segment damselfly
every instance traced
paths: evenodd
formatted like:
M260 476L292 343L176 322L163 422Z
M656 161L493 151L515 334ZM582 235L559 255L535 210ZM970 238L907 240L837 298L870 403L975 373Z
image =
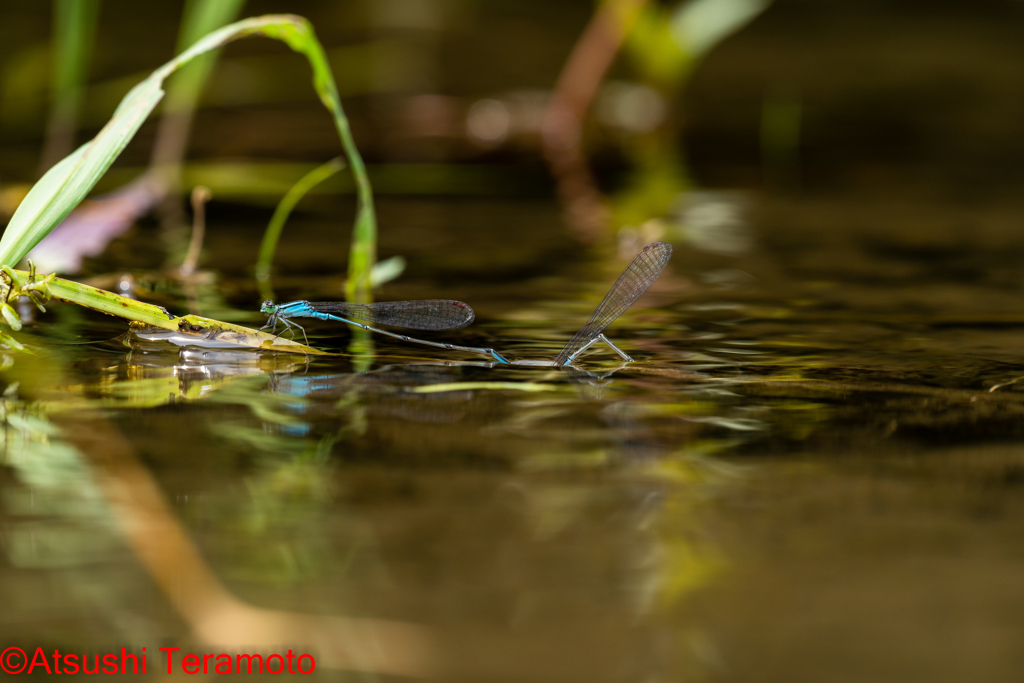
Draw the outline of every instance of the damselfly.
M610 324L620 316L647 291L665 269L672 254L672 246L664 242L655 242L646 246L626 268L610 289L585 325L575 334L558 355L553 364L557 366L569 365L581 354L596 342L601 341L606 344L626 362L633 360L606 337L603 332Z
M422 330L448 330L464 328L474 321L475 315L471 307L460 301L444 300L395 301L360 304L341 302L313 302L301 300L276 305L270 300L262 302L261 311L269 316L267 323L262 329L270 327L273 332L281 322L294 336L294 328L299 328L306 340L305 329L292 319L302 317L342 322L364 329L405 341L439 348L484 354L501 363L510 362L491 348L468 347L419 339L376 328L364 323L370 323Z

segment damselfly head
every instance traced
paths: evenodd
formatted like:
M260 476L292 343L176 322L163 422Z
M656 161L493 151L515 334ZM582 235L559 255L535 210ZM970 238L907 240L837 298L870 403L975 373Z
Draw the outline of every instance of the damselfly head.
M262 304L260 310L263 313L272 313L276 311L277 307L272 300L265 300Z

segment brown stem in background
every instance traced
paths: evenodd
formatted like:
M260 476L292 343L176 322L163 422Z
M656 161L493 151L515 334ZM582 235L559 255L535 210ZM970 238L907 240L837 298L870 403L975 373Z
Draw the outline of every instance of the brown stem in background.
M167 110L161 117L152 155L150 172L157 178L164 192L159 207L161 223L164 228L174 228L184 223L184 214L180 200L182 167L194 117L194 108L187 107L179 110Z
M205 205L211 199L212 194L206 186L196 186L191 195L191 203L193 211L193 228L190 242L186 256L180 268L181 275L186 278L192 275L196 270L204 239L205 231Z
M40 176L73 151L74 147L76 128L78 93L74 95L76 102L73 106L62 102L54 103L47 123L45 139L39 170Z
M620 48L633 18L647 0L608 0L595 14L574 47L560 75L542 123L542 141L545 157L556 179L558 193L564 205L569 225L574 235L583 242L591 243L598 240L608 221L609 213L586 162L581 145L583 120L605 76Z

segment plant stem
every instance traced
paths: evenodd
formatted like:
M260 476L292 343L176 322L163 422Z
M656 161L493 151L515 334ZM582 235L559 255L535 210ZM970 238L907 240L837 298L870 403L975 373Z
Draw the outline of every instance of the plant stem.
M238 345L311 355L324 355L324 352L293 341L241 326L192 315L178 317L171 314L164 308L125 297L101 289L56 277L48 287L52 297L98 311L148 325L192 335L208 340L215 338ZM30 275L27 271L13 270L19 285L26 283Z
M212 196L210 190L204 186L196 186L191 195L191 202L193 210L193 227L189 247L185 258L180 268L180 272L183 277L191 276L196 270L201 252L205 234L205 206Z
M310 171L288 190L278 205L265 231L261 244L255 270L256 278L260 286L261 294L265 299L274 299L270 283L272 263L284 225L297 203L314 187L339 171L346 165L341 156L336 158Z

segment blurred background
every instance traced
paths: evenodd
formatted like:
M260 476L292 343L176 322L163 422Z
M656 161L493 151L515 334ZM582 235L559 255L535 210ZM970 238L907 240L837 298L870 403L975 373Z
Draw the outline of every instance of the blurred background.
M35 360L3 353L4 460L0 473L0 646L48 644L100 652L115 645L249 648L286 642L323 653L323 679L514 681L1017 681L1023 668L1024 386L1024 271L1024 3L1017 0L608 0L227 0L145 3L122 0L5 0L0 10L0 220L6 221L41 173L100 130L129 89L200 35L238 18L285 11L308 17L323 44L378 200L380 258L402 257L375 294L379 299L458 298L474 306L478 323L437 340L497 348L517 358L552 359L643 244L664 239L676 247L670 269L609 334L640 362L621 369L595 353L581 373L468 362L380 339L363 357L281 358L126 331L124 322L60 303L25 324ZM38 266L167 307L258 327L263 288L254 276L259 239L279 200L305 174L340 154L337 131L311 87L309 64L276 40L242 39L168 86L168 97L100 183L83 219L95 240L59 238L32 253ZM355 198L347 168L312 188L289 219L273 269L280 299L341 299ZM206 238L195 279L175 275L187 248L195 186L210 188ZM348 331L311 322L310 341L343 354Z
M674 174L701 187L799 192L814 196L857 193L891 195L895 189L913 194L978 201L1011 201L1019 179L1021 90L1019 30L1024 17L1018 1L931 2L925 12L917 2L828 2L726 0L721 6L739 16L714 19L687 45L678 26L670 37L677 3L649 3L646 11L660 14L638 28L654 37L626 41L594 95L585 121L584 147L601 189L612 194L627 188L655 133L679 158ZM238 7L239 17L286 11L309 17L326 46L360 149L372 165L443 164L402 169L378 183L377 192L401 194L551 194L552 184L544 167L540 130L544 111L572 49L594 15L594 2L481 3L453 0L403 0L275 3L251 0ZM337 152L336 135L309 87L307 65L277 42L250 39L228 46L202 95L186 158L202 177L229 162L321 162ZM46 3L10 1L4 7L0 104L3 145L0 174L5 186L32 181L49 160L42 160L54 80L53 9ZM105 122L126 90L175 53L183 8L180 2L140 8L131 3L108 0L97 4L93 45L82 68L74 140L83 143ZM117 164L122 173L147 165L157 124L151 121ZM252 194L256 189L213 187L215 194Z

